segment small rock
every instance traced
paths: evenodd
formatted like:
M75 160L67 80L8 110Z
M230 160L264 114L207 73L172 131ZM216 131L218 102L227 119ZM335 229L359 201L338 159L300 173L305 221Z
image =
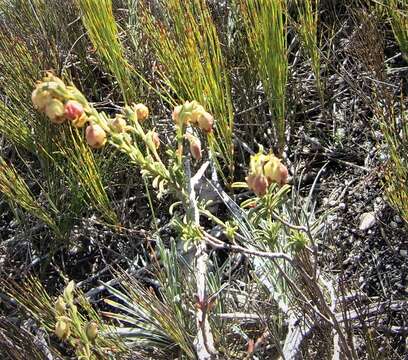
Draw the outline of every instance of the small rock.
M402 223L402 220L400 216L399 215L395 215L394 217L394 221L399 224Z
M328 204L330 207L334 207L335 206L337 201L335 200L330 200L328 203Z
M366 212L368 213L363 213L360 218L360 221L359 230L364 231L368 230L369 229L374 226L376 222L376 218L374 213L372 212Z
M340 210L345 210L346 208L346 204L342 202L342 203L339 204L338 207Z
M404 249L401 249L399 252L400 255L406 257L408 256L408 250Z
M394 229L397 229L398 228L398 224L396 222L392 221L390 223L390 227Z

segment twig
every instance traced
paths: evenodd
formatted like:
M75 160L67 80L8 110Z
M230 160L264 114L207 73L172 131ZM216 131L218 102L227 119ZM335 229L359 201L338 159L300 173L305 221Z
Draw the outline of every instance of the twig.
M196 260L196 275L197 297L196 317L197 333L194 344L196 349L198 359L203 360L208 360L213 359L213 355L217 353L215 348L210 326L207 315L208 303L206 285L206 280L208 259L208 255L206 251L206 243L203 238L196 246L196 252L195 256ZM197 172L197 173L193 178L191 175L190 160L187 156L184 164L186 176L188 180L188 194L189 198L186 207L187 214L191 221L197 226L199 226L199 212L196 200L195 186L203 176L205 171L209 164L208 162L204 163Z
M247 313L235 312L233 313L223 313L215 314L215 316L223 320L240 320L257 321L261 321L262 319L260 315L259 314L251 313Z
M287 262L292 262L293 260L290 256L285 253L281 252L267 252L250 249L238 245L230 244L226 243L205 232L204 233L204 240L211 246L215 248L221 249L225 249L230 250L235 252L244 253L248 255L256 256L261 257L272 259L283 259L289 261Z

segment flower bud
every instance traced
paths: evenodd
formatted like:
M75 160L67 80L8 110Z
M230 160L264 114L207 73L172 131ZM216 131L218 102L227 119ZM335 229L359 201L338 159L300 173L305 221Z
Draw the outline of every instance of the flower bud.
M84 112L84 108L78 101L72 100L68 100L65 104L64 109L65 117L69 120L74 120L80 117Z
M75 283L72 279L67 285L64 290L63 293L64 300L68 302L68 303L72 303L73 299L73 293L75 289Z
M190 121L193 124L198 124L199 119L205 112L205 111L204 107L197 103L196 104L192 112L191 118Z
M249 187L257 196L261 196L266 194L268 187L268 183L267 179L264 175L260 174L250 174L246 179L246 181Z
M56 302L55 303L55 309L58 315L63 315L65 312L66 304L62 296L59 296Z
M52 122L56 124L60 124L64 122L65 118L64 117L64 106L62 102L60 100L56 99L51 99L48 103L45 109L45 112L47 116L51 121Z
M114 132L120 133L124 132L127 124L125 119L124 118L120 116L115 116L117 117L110 122L110 126Z
M103 147L105 145L107 136L106 135L105 131L99 125L95 124L90 124L86 129L86 140L89 146L96 149Z
M69 120L73 120L77 119L82 116L83 112L84 114L84 109L82 105L78 102L74 100L70 100L65 103L64 110L65 117Z
M183 107L182 105L179 105L175 107L172 113L172 118L175 123L175 124L179 125L180 119L180 114Z
M48 71L47 70L45 77L43 77L43 82L51 83L55 83L56 86L59 86L65 88L65 84L62 79L61 79L53 74L52 72Z
M133 104L133 110L136 112L138 121L144 121L149 115L149 110L146 105L142 104L143 103Z
M197 101L193 100L194 101L186 101L183 105L183 112L192 113L198 104Z
M200 161L202 157L201 147L201 143L199 139L193 135L192 134L188 134L186 135L190 145L190 152L192 156L196 161Z
M58 338L62 340L66 340L70 335L70 330L69 323L64 320L58 320L55 325L55 333L58 337Z
M264 173L267 178L269 183L275 182L280 185L282 185L286 183L287 182L288 172L287 168L282 164L281 164L280 160L272 155L270 155L270 159L266 162L263 168Z
M152 141L153 143L157 150L160 146L160 139L158 133L155 131L153 131L151 137L152 135Z
M98 325L96 321L89 321L86 326L85 331L87 337L89 341L94 341L98 334Z
M208 133L212 132L212 128L213 126L214 120L213 116L209 113L205 111L198 117L198 125L204 132Z
M51 99L50 93L47 91L37 87L32 93L32 102L34 106L34 108L38 109L40 111L44 111Z
M282 164L280 164L280 185L282 185L287 184L288 180L288 170L286 166Z

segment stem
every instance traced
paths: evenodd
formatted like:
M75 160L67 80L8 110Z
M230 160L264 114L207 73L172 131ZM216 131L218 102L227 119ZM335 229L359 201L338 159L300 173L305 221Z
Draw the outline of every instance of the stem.
M215 350L213 337L207 315L208 302L206 278L208 265L208 255L206 251L206 242L205 238L202 238L196 247L196 275L197 297L196 317L197 333L195 340L195 345L198 359L203 360L209 360L215 358L212 356L218 352ZM187 156L185 162L185 173L188 180L187 190L189 195L188 202L186 205L187 215L190 221L194 223L194 225L199 226L199 212L195 196L195 186L201 177L201 176L191 177L190 160ZM208 163L200 168L197 174L203 175Z

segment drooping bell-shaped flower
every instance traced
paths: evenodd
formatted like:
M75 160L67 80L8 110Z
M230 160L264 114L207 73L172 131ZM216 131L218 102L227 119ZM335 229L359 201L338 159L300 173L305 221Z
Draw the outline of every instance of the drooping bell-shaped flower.
M86 129L86 140L89 146L93 148L98 149L104 146L107 138L106 133L103 129L103 128L96 124L90 124Z

